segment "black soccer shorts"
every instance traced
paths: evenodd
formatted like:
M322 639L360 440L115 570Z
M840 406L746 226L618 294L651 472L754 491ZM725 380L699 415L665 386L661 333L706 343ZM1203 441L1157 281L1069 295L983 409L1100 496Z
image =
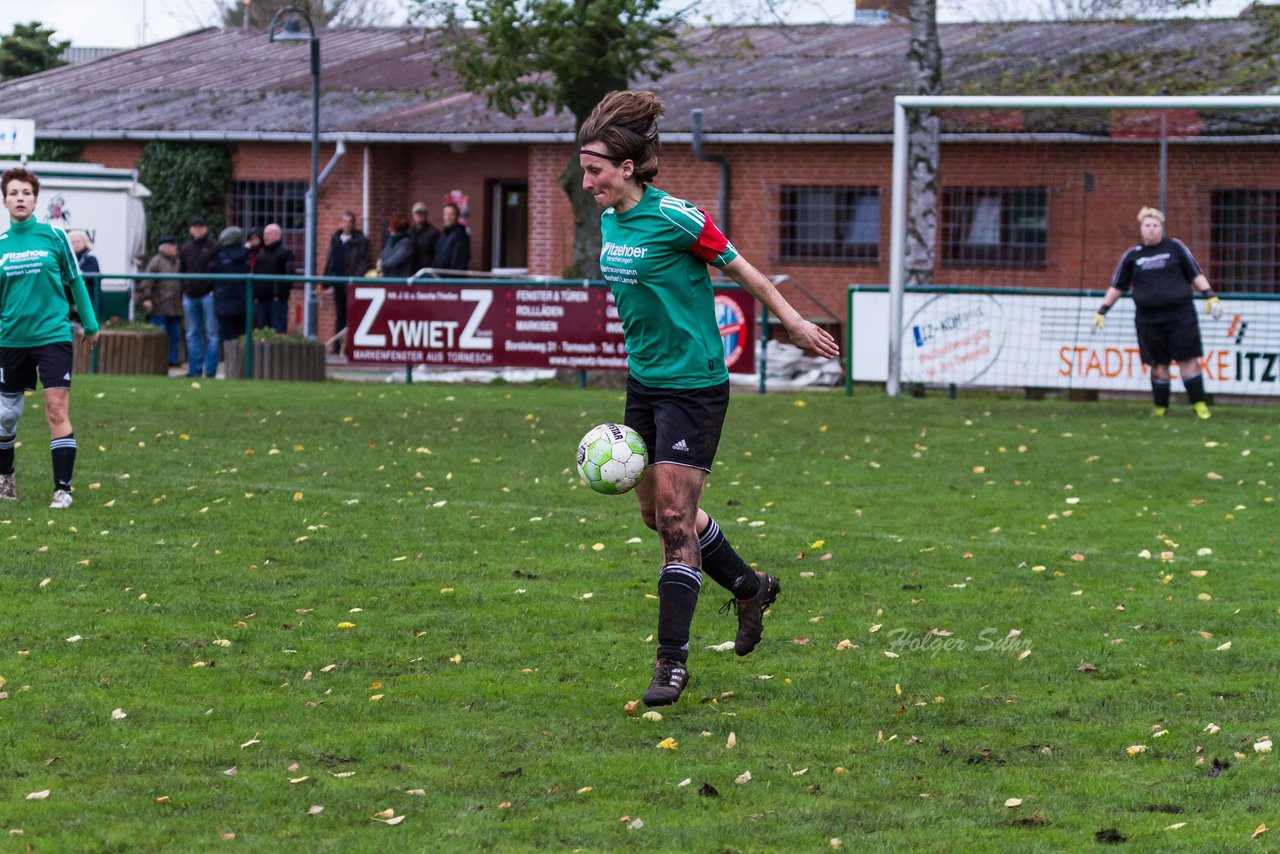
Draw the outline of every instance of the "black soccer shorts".
M649 463L671 463L698 468L710 472L727 412L730 394L729 382L700 389L660 389L648 387L628 377L624 423L637 431L646 443Z
M35 390L37 378L44 389L71 389L73 350L70 342L60 342L30 348L14 347L0 347L0 393L17 394Z
M1173 362L1180 362L1204 356L1197 317L1192 313L1152 320L1140 317L1134 319L1142 362L1148 365L1167 365Z

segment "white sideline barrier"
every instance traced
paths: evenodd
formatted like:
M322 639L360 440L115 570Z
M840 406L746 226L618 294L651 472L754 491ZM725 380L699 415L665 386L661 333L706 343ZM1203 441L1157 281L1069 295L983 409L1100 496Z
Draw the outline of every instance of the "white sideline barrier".
M1101 297L958 292L904 294L901 382L974 387L1028 387L1114 391L1147 391L1151 385L1138 351L1131 300L1121 299L1106 316L1105 329L1094 333L1094 316ZM1216 394L1273 395L1280 393L1280 301L1223 299L1223 316L1216 321L1204 314L1204 299L1195 300L1205 356L1200 360L1208 389ZM890 293L855 290L852 295L852 380L885 383L889 365Z

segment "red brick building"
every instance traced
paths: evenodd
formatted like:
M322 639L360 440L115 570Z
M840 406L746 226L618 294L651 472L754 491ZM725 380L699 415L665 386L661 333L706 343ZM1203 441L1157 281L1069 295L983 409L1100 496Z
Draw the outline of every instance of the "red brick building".
M908 28L893 21L881 25L694 28L686 36L691 59L660 80L633 83L659 92L668 105L657 184L709 210L744 254L769 274L791 276L784 289L802 312L812 315L842 315L846 286L887 282L892 96L906 91ZM473 268L560 276L568 261L573 232L570 209L555 181L574 150L571 115L501 115L461 88L432 38L412 30L322 30L321 167L345 149L319 193L317 268L342 210L353 210L378 251L387 218L421 200L436 211L447 194L458 190L469 199ZM969 113L944 116L936 281L957 284L1098 289L1106 285L1117 257L1136 237L1135 211L1161 196L1158 120L1133 116ZM132 168L150 140L220 141L232 147L234 172L225 216L246 227L265 215L285 223L287 239L301 250L300 207L309 172L310 80L305 54L250 30L202 30L176 39L0 85L0 102L9 116L35 119L39 138L83 141L83 160ZM1264 24L1256 13L1228 20L943 25L944 91L957 94L1139 94L1166 89L1176 94L1247 94L1270 91L1278 83ZM1180 115L1165 127L1168 229L1191 245L1221 291L1275 292L1280 221L1280 119L1274 115ZM718 165L693 156L691 112L703 109L703 146L728 162L726 185ZM332 328L322 305L321 335Z

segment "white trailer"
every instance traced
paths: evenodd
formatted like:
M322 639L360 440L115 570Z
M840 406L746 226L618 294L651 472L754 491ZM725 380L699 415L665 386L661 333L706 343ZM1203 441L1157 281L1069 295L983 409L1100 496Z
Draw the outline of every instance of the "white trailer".
M15 161L0 161L0 171L23 165L38 176L41 184L36 215L37 219L68 231L84 231L92 244L102 272L106 274L131 274L144 267L147 258L146 223L143 200L151 194L138 180L136 170L105 167L100 164L48 162L29 162L25 164ZM128 278L106 278L102 280L101 321L114 316L130 317L132 308L130 294L132 280ZM0 208L0 229L8 227L8 212Z

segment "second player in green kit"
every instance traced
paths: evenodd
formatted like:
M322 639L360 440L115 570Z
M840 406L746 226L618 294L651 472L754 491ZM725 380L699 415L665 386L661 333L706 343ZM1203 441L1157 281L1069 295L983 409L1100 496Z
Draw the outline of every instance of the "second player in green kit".
M35 390L37 382L44 388L44 410L50 431L53 478L52 509L66 509L72 505L72 482L77 446L68 411L72 374L72 330L67 290L69 286L89 346L96 345L98 325L90 297L67 237L61 229L36 221L35 214L40 185L38 177L26 169L14 168L0 176L0 192L11 221L10 228L0 235L0 499L17 500L15 450L19 421L24 408L26 393Z

